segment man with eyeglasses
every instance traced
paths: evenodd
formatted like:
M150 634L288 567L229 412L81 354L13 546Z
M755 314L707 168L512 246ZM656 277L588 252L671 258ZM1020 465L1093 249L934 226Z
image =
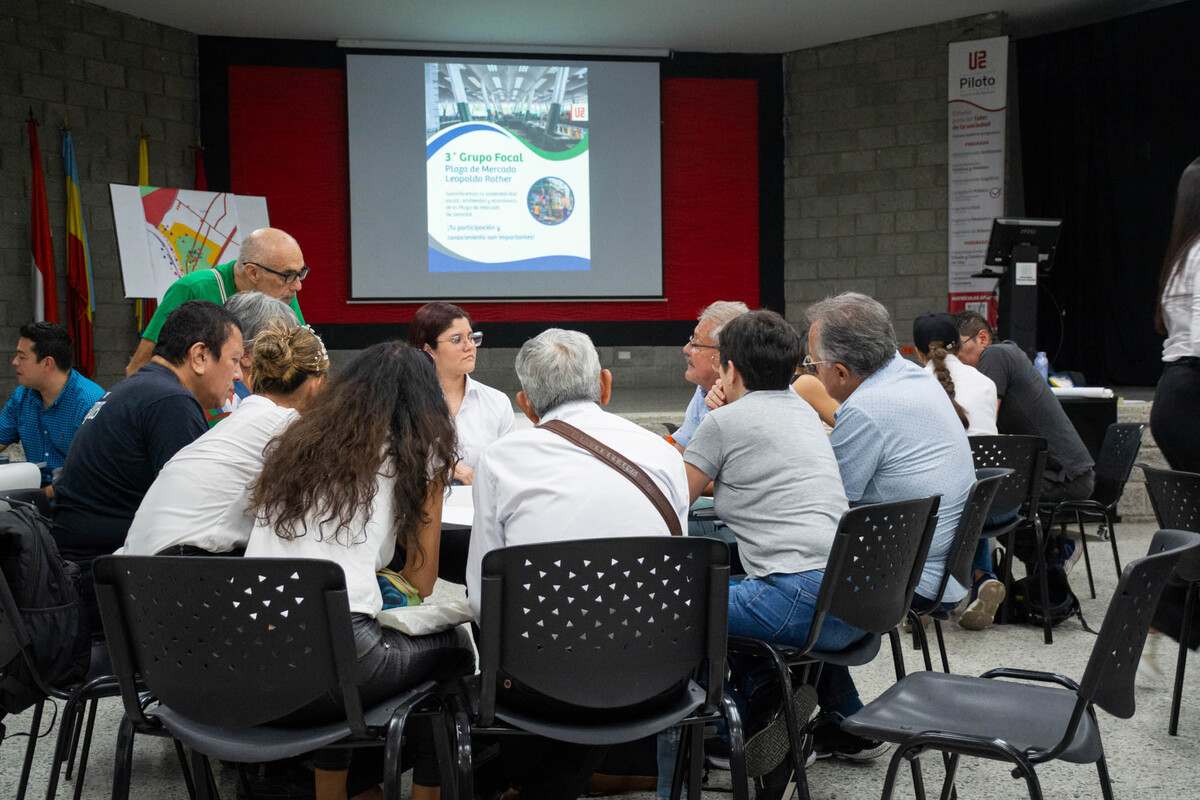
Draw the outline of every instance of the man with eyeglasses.
M745 303L734 301L716 301L702 310L692 335L682 349L686 362L684 378L698 387L685 412L683 424L667 438L681 453L685 450L697 428L709 411L705 403L705 396L719 379L717 341L720 330L731 321L749 311Z
M180 278L171 285L160 302L125 370L127 377L149 362L163 324L173 310L188 300L205 300L222 306L231 295L246 291L258 291L290 304L300 325L306 324L297 301L297 296L309 271L298 243L290 234L276 228L262 228L252 232L242 241L238 259L211 269L196 270Z

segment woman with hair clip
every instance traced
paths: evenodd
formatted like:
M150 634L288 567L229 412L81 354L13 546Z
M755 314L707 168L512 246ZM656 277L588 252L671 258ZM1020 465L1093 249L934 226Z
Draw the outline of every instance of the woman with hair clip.
M514 415L509 398L502 392L472 379L469 374L475 370L478 350L484 334L472 330L471 319L461 307L445 302L431 302L419 308L408 327L409 341L412 346L422 350L432 359L457 435L459 459L454 467L453 480L459 483L470 484L474 481L474 469L484 448L513 429Z
M959 347L959 334L954 318L947 313L930 312L920 316L913 322L913 339L919 361L936 377L949 397L969 436L997 434L998 395L995 383L976 369L960 361L956 354Z
M1200 161L1199 157L1186 167L1179 180L1170 237L1160 274L1155 320L1157 332L1166 336L1162 351L1163 370L1156 389L1150 416L1152 434L1172 470L1200 473L1200 277ZM1172 580L1164 589L1139 666L1138 677L1142 683L1157 683L1163 680L1161 661L1162 632L1177 640L1181 636L1186 589ZM1200 643L1200 616L1199 609L1192 625L1189 646L1195 649Z
M224 421L175 454L165 465L142 500L120 553L131 555L241 555L249 537L253 521L247 512L250 485L259 475L268 441L303 412L323 386L329 367L329 359L321 339L308 327L297 327L276 319L257 332L249 364L256 393L244 399Z
M422 599L431 593L438 574L442 497L456 459L456 435L433 366L423 353L399 341L377 344L361 352L329 384L304 415L272 442L248 504L255 521L246 552L247 557L319 558L342 566L346 578L363 705L369 706L432 677L449 677L471 661L471 653L459 646L454 630L415 638L381 625L376 618L384 605L376 573L390 563L398 546L406 553L401 576ZM316 797L320 800L346 797L350 750L329 750L317 754ZM414 777L413 800L438 798L439 777L430 739L418 726L412 738L418 746ZM342 717L341 703L325 697L284 721L310 724Z

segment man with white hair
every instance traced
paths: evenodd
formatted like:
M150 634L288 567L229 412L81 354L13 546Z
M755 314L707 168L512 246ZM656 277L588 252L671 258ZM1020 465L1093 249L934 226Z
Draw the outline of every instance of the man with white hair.
M682 350L686 360L685 379L697 386L696 391L685 412L683 423L669 438L681 453L685 450L699 425L709 411L704 398L719 379L718 360L718 337L721 329L732 320L750 310L745 303L737 301L715 301L701 311L694 331Z
M239 292L258 291L289 304L300 325L306 324L296 298L309 271L298 243L290 234L275 228L262 228L252 232L242 240L237 260L209 269L196 270L176 280L168 289L161 300L125 370L127 377L149 362L163 324L173 310L188 300L204 300L220 305Z
M628 478L586 450L550 430L536 427L507 434L485 448L476 468L473 488L474 514L466 571L468 598L476 621L480 616L482 562L489 551L504 547L583 538L670 535L666 518ZM520 408L535 426L553 420L567 422L641 468L668 500L682 530L689 506L688 485L681 456L659 436L602 409L610 399L613 375L601 366L592 340L580 332L551 328L524 343L514 365L522 388L515 397ZM504 765L509 780L519 786L523 800L561 800L580 796L604 751L525 737L504 737Z

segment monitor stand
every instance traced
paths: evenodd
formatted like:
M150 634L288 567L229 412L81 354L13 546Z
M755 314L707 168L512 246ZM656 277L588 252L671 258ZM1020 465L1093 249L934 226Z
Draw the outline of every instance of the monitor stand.
M1039 262L1037 246L1019 245L1014 247L999 286L999 336L1001 340L1013 340L1032 359L1036 353L1038 293L1037 283Z

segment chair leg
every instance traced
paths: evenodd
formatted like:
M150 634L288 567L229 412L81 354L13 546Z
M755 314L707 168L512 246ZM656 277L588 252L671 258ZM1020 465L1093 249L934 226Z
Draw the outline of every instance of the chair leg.
M687 726L678 727L679 738L675 762L673 766L670 795L670 800L680 800L683 786L685 770L685 763L690 747L691 728Z
M197 795L195 786L188 763L188 758L181 742L176 739L172 739L174 747L180 766L182 775L188 795L190 800L197 800ZM240 778L245 779L244 771L239 770Z
M113 781L112 800L129 800L129 796L132 766L134 732L133 723L127 716L123 716L118 731L115 752Z
M1036 546L1036 557L1035 572L1038 574L1041 600L1043 609L1049 609L1049 597L1045 548L1046 544L1040 522L1035 513L1033 519ZM1049 644L1053 643L1052 629L1048 613L1042 613L1043 621L1044 643Z
M1044 800L1039 780L1032 765L1027 762L1021 767L1020 771L1024 773L1028 792L1031 800Z
M1096 594L1092 570L1087 542L1087 538L1081 514L1076 510L1075 515L1079 530L1081 546L1082 547L1091 598L1095 600Z
M953 800L956 796L955 780L956 772L960 757L958 753L952 754L945 754L946 773L941 794L940 796L941 800Z
M192 749L190 756L191 768L194 785L197 791L198 800L218 800L214 791L214 783L211 773L210 765L207 756Z
M889 640L891 646L895 670L897 681L905 677L906 672L899 633L897 629L893 629L888 632Z
M793 762L793 774L799 800L809 800L810 794L806 776L803 727L808 721L802 722L796 718L790 669L779 653L771 648L771 654L780 678L784 701L784 714L789 736L790 752Z
M385 800L400 800L401 794L401 780L402 770L401 757L403 734L411 708L410 704L406 705L396 711L388 722L384 750L383 793Z
M943 671L948 674L951 672L948 660L947 648L944 640L943 631L940 620L935 617L933 621L936 637L938 643Z
M33 762L44 705L44 700L39 700L34 707L30 729L28 742L26 746L22 769L17 788L16 800L24 800L25 795Z
M65 755L67 759L65 774L65 780L71 780L73 776L74 766L75 759L79 745L82 725L84 720L83 709L78 709L73 719L73 723L71 727L71 735L68 752ZM87 700L81 700L82 704L86 706Z
M74 748L73 735L76 728L75 722L77 717L82 718L80 705L85 702L77 692L70 696L64 704L55 746L55 753L50 765L46 796L46 800L54 800L64 763Z
M1176 669L1169 723L1169 735L1176 736L1178 731L1178 723L1181 705L1181 698L1183 686L1190 629L1197 594L1200 593L1200 583L1190 583L1186 589L1183 621L1181 627Z
M730 696L724 695L722 702L722 710L729 734L731 756L730 760L732 793L734 800L749 800L749 788L746 771L745 758L745 745L741 719L735 703Z
M1097 763L1097 769L1104 800L1113 800L1113 793L1105 756L1102 754Z
M1117 539L1115 531L1115 524L1110 511L1106 508L1105 513L1106 522L1109 533L1109 538L1113 553L1114 561L1118 578L1118 580L1122 572L1122 567L1117 545Z
M93 698L88 705L88 715L81 749L79 753L78 770L74 783L74 800L80 800L85 780L85 776L98 703L98 699Z
M692 730L689 739L690 743L688 761L689 766L688 775L688 800L701 800L701 789L703 781L703 766L704 762L703 741L703 725L702 721L691 726Z
M1006 590L1006 597L999 610L997 624L1007 624L1009 615L1009 603L1013 595L1012 586L1013 582L1011 568L1013 547L1015 539L1015 530L1006 535L1003 554L1001 562L1001 578Z
M914 630L919 638L923 661L926 671L932 671L932 664L930 648L927 635L923 627L920 623L919 617L912 615L914 619Z
M916 800L926 800L926 795L921 767L919 758L919 754L914 754L910 761L910 767L912 775L915 796Z
M447 796L448 800L453 800L460 796L457 784L457 772L454 767L451 740L453 733L453 720L448 708L443 705L440 713L430 719L434 737L434 742L441 780L441 793Z
M881 800L891 800L894 793L895 785L900 765L905 760L904 756L906 749L903 745L899 745L893 754L888 766L881 796Z

